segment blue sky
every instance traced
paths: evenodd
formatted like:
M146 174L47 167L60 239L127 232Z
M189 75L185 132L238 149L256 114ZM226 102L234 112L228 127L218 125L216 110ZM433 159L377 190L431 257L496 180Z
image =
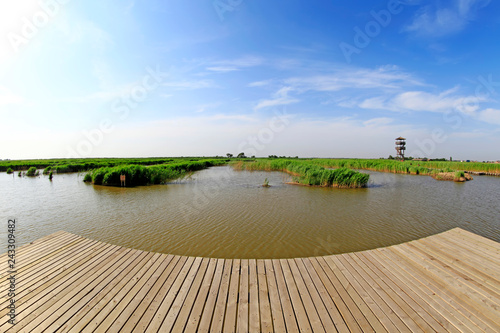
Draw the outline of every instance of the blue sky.
M0 158L196 156L244 152L248 155L265 156L270 154L307 157L386 157L394 152L394 137L407 137L408 156L484 160L500 160L500 88L499 51L500 3L486 0L421 1L417 0L363 1L234 0L92 1L46 0L42 1L2 1L0 7Z

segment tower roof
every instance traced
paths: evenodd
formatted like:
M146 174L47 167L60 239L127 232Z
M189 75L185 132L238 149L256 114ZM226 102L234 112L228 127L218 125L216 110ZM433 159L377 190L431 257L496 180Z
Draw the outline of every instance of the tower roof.
M406 140L406 139L402 137L399 137L394 140Z

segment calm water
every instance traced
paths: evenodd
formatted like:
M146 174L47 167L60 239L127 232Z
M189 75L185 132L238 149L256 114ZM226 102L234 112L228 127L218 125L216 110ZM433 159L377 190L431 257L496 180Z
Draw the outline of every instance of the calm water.
M0 232L1 242L6 245L7 217L15 217L19 220L17 233L18 245L23 244L60 230L123 246L158 252L186 255L235 258L279 258L321 255L363 250L400 243L437 233L455 227L460 227L500 242L500 178L480 176L468 183L438 182L427 176L412 176L362 171L371 174L370 187L362 189L313 188L285 184L289 177L279 172L256 172L234 171L229 167L216 167L196 173L190 178L166 185L131 188L118 188L88 185L82 182L83 175L71 174L57 175L51 183L46 177L24 178L0 173L0 204L2 221ZM271 188L260 187L266 177L270 181Z

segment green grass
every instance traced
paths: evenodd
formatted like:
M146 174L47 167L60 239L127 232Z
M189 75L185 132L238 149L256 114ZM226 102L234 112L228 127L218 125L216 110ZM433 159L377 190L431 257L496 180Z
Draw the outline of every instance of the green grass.
M463 171L456 171L454 175L455 180L459 180L460 178L465 177L465 172Z
M365 174L346 168L340 168L332 170L307 161L302 161L283 159L257 159L256 161L250 162L242 162L244 161L232 162L231 165L236 169L245 170L281 171L291 174L295 182L305 185L318 186L332 186L346 188L365 187L369 179L369 175Z
M132 165L130 164L149 166L170 163L176 163L192 161L205 160L209 158L203 157L181 157L177 158L99 158L77 159L57 159L35 160L16 160L0 161L0 172L5 171L10 168L16 171L25 171L32 167L39 169L51 168L47 170L47 174L51 170L57 173L83 172L103 167L113 167L121 165ZM218 157L220 158L210 158L225 160L226 158Z
M407 161L403 162L394 160L378 159L312 159L311 162L325 167L339 168L344 167L355 169L361 169L385 172L413 174L427 175L431 175L435 169L444 171L441 172L467 171L471 171L491 173L495 173L500 174L500 164L496 163L464 162L423 161Z
M11 174L15 172L14 171L12 168L8 168L7 170L7 174Z
M183 162L148 166L131 164L132 165L121 165L113 167L104 167L93 170L87 173L84 177L84 182L91 182L96 185L120 186L120 175L126 175L126 187L133 186L159 184L163 184L171 180L182 177L188 173L214 166L221 165L227 163L225 159L213 159L211 160L187 161Z
M26 173L26 176L32 177L40 175L39 174L39 173L37 169L35 168L37 167L31 167L31 169L30 167Z

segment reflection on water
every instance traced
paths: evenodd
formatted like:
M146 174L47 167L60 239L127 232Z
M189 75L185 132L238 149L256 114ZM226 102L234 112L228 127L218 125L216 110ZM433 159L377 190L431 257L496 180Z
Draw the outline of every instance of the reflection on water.
M123 246L158 252L187 255L233 258L278 258L312 256L357 251L395 244L426 236L458 226L500 242L500 208L498 204L500 185L500 178L476 176L474 180L466 183L438 182L427 176L413 176L371 172L370 187L361 189L316 188L284 184L289 180L287 175L277 172L257 172L235 171L226 166L212 168L195 173L191 177L164 185L130 188L94 186L82 183L82 175L73 174L57 175L51 183L45 176L29 179L0 173L0 204L3 221L12 216L19 219L18 244L29 242L59 230L63 230L91 238ZM271 188L260 187L266 177L269 181ZM1 229L2 241L6 244L6 230Z

